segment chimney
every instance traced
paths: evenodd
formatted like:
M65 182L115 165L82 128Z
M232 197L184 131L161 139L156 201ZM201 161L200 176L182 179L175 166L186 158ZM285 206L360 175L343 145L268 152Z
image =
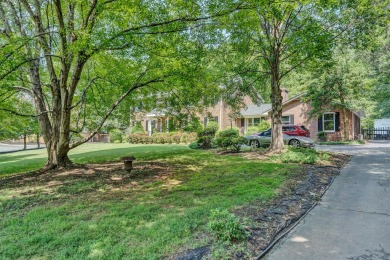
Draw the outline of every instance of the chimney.
M282 88L281 91L282 98L282 102L284 102L288 100L288 90L286 88Z

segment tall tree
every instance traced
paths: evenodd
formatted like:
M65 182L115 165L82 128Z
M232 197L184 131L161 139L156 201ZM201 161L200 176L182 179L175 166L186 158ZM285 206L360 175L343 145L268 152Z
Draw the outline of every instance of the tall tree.
M39 129L37 120L33 113L34 109L28 97L24 95L21 95L17 92L13 91L9 92L0 93L0 104L3 108L3 110L0 110L0 140L19 139L22 137L24 140L24 149L26 149L26 144L27 136L31 135L35 135L38 143L39 139Z
M348 49L335 51L333 58L324 65L317 69L313 74L307 89L306 101L312 105L311 116L315 117L324 112L331 110L335 107L342 111L343 125L348 125L348 121L347 110L362 111L369 102L367 93L371 92L372 85L373 81L369 66L353 51ZM343 127L344 131L341 138L348 140L348 127Z
M92 0L88 1L72 0L5 0L0 2L0 65L0 81L10 83L1 87L24 92L32 97L42 134L47 147L48 159L46 165L48 169L67 165L71 163L68 157L68 151L89 140L104 124L107 119L126 97L134 93L144 97L149 95L143 88L152 86L156 89L164 85L181 76L177 72L183 64L181 53L187 49L187 43L193 41L192 34L196 22L202 22L213 16L220 16L242 7L239 3L222 3L218 5L210 5L210 10L203 2L189 1L164 1ZM98 107L97 92L105 92L109 106L98 119L88 138L71 144L71 133L80 131L75 112L87 111L85 101L92 101ZM97 74L98 70L103 71L102 75Z
M372 119L377 118L390 118L390 22L383 27L379 37L377 37L378 42L376 47L367 55L368 59L367 60L373 71L373 75L375 79L373 90L371 93L371 97L375 104L375 108L372 114ZM390 15L388 20L390 21Z
M375 26L375 18L382 14L383 3L374 1L350 1L247 1L248 5L238 12L234 13L229 16L230 21L225 20L227 34L232 46L233 60L238 64L235 69L238 75L252 78L251 84L268 85L272 107L271 117L272 123L272 141L270 149L274 151L279 151L283 148L282 129L282 102L281 87L286 77L291 73L309 65L319 63L330 58L334 47L339 38L344 37L350 40L363 35L360 39L364 40L365 34L371 27Z

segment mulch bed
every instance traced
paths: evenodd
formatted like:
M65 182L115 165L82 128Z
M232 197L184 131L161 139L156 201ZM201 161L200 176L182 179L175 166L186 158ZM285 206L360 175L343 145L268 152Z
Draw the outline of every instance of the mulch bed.
M240 217L249 218L251 221L251 226L247 228L250 234L242 249L238 252L232 252L228 259L243 259L256 258L266 250L275 240L295 223L320 200L322 196L335 177L339 174L344 165L349 161L350 156L342 154L332 154L332 165L327 166L315 165L301 165L299 173L294 175L283 188L277 199L267 205L259 201L238 209L234 213ZM211 256L211 245L203 247L185 251L175 256L174 259L183 260L209 259Z

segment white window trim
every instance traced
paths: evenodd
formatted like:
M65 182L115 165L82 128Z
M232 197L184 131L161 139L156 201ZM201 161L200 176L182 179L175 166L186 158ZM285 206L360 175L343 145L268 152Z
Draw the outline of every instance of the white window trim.
M289 117L289 121L288 122L284 122L282 121L283 126L284 125L288 125L291 124L291 116L293 115L282 115L282 117L287 117L288 116ZM282 118L280 119L282 120Z
M322 124L323 132L329 132L331 133L336 132L336 119L335 114L337 113L333 112L325 112L327 113L323 113L322 118ZM325 121L324 116L327 114L333 114L334 129L332 130L325 130ZM329 121L331 120L326 120Z

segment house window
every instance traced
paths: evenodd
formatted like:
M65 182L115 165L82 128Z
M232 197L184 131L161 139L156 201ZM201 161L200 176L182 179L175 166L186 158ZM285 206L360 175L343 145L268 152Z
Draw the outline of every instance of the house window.
M282 124L291 124L292 123L291 116L289 115L287 116L282 116L282 119L281 117Z
M259 118L248 118L248 124L249 128L251 126L258 126L260 123L261 119Z
M323 116L323 131L328 132L335 132L335 113L324 113Z

